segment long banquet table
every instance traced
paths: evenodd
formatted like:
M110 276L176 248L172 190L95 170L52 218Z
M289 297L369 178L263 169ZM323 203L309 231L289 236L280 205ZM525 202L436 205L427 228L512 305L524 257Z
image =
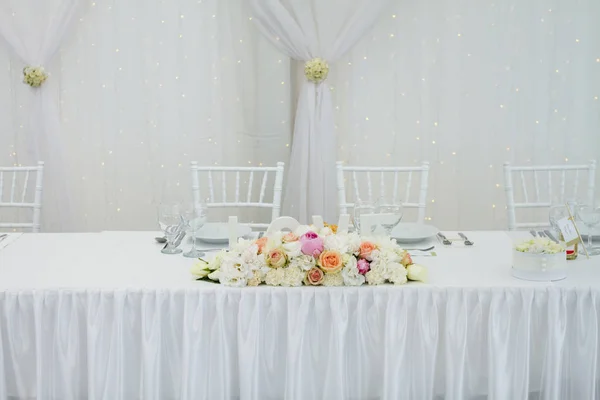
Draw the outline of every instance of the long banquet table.
M512 239L504 232L466 232L475 245L471 248L444 248L437 243L437 256L415 259L429 268L430 280L428 284L350 288L287 288L265 287L236 289L193 280L188 271L194 260L161 254L151 232L106 232L79 234L24 234L0 250L0 399L195 399L469 399L473 398L508 399L591 399L600 397L599 373L600 259L585 260L583 256L571 263L567 280L553 283L538 283L516 280L510 273Z

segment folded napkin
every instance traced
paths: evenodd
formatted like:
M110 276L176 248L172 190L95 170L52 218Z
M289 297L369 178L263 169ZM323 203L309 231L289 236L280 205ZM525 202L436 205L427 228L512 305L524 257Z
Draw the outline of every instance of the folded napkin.
M0 240L0 250L8 246L18 239L22 234L23 233L9 233L8 236Z

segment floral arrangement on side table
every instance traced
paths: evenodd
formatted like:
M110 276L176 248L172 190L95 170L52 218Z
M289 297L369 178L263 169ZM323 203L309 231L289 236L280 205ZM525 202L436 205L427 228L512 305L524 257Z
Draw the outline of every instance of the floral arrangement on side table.
M266 285L291 287L305 285L320 286L359 286L365 283L376 285L388 282L399 285L409 281L426 281L427 271L423 266L413 263L409 253L404 250L390 237L361 237L355 233L339 234L334 232L336 225L329 225L319 230L312 226L303 225L291 232L285 233L281 231L253 241L241 239L231 250L224 250L219 253L209 262L202 260L192 268L192 274L199 278L219 282L224 285L237 287Z
M536 254L555 254L560 253L565 251L565 247L560 244L553 241L547 238L534 238L522 242L516 245L515 250L519 252L525 253Z

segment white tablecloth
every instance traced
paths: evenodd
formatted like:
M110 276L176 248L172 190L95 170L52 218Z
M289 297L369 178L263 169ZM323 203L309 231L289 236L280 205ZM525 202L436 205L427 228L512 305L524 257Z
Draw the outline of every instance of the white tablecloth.
M488 396L492 399L525 399L530 392L548 399L598 399L600 391L598 383L600 259L572 261L568 280L555 283L535 283L517 280L510 276L510 238L502 232L467 232L476 245L472 248L436 249L439 256L419 259L430 268L430 284L351 288L277 288L267 287L236 289L192 280L188 272L193 260L160 254L152 232L95 233L91 234L26 234L0 251L0 399L251 399L466 399Z

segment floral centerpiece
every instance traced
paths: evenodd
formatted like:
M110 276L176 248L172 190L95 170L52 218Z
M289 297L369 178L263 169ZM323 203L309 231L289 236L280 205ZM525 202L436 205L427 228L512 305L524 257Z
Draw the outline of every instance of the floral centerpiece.
M560 244L553 241L547 238L534 238L522 242L516 245L515 249L519 252L525 253L538 254L554 254L561 253L565 251L565 247Z
M376 285L385 283L404 284L408 281L426 281L427 271L423 266L413 263L410 254L389 237L362 237L355 233L339 234L334 232L336 226L330 225L319 230L312 226L303 225L291 232L278 232L256 240L248 240L240 239L232 249L220 251L211 261L200 260L192 269L192 274L198 278L219 282L224 285L237 287L266 285L291 287L304 285L319 286L359 286L366 283Z

